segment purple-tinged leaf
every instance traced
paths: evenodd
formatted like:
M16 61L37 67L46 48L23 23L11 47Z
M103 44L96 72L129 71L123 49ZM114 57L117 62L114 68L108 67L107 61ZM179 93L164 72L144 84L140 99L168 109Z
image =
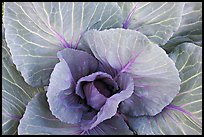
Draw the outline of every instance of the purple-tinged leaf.
M50 75L54 68L55 64L59 62L58 58L56 56L56 52L68 47L82 49L80 44L81 38L84 32L88 30L93 29L101 30L111 28L120 27L122 26L121 22L122 18L119 6L115 3L103 2L28 2L24 3L18 2L9 2L4 4L4 15L3 20L5 28L6 28L5 33L6 40L11 51L13 61L17 68L21 73L27 83L31 85L36 87L43 86L47 86L49 83Z
M109 65L108 64L99 62L98 72L99 71L104 72L109 74L110 75L114 78L117 74L118 73L117 70L114 69ZM91 52L90 51L90 53L91 53Z
M69 124L62 122L58 119L54 117L49 109L49 106L46 97L45 93L38 93L29 103L23 118L21 119L18 131L20 135L28 135L32 134L37 135L84 135L123 135L132 134L128 127L124 121L121 117L115 116L111 119L105 121L101 123L96 127L91 130L87 131L87 132L82 130L80 124Z
M87 76L83 77L77 81L76 90L76 94L80 96L83 100L85 97L82 86L86 83L89 82L93 82L97 80L100 82L102 82L108 86L111 87L112 91L114 91L118 89L118 85L117 84L113 79L111 76L106 73L100 72L97 72L93 73ZM96 89L98 87L99 92L100 92L107 97L111 97L109 96L114 93L111 93L111 91L106 88L105 91L103 89L104 85L101 90L100 84L99 86L95 85ZM93 83L96 84L96 83L97 82Z
M22 117L24 113L26 106L33 96L37 93L43 91L43 89L41 88L34 88L28 85L24 80L20 73L17 71L15 66L12 61L11 57L10 50L7 46L6 42L4 38L4 29L2 26L2 35L3 33L2 40L2 135L14 135L18 134L17 128L19 124L19 121Z
M120 92L113 95L109 98L108 97L105 103L101 108L97 114L84 128L85 130L92 129L105 120L108 119L112 118L116 113L118 108L119 104L120 103L131 96L134 91L134 82L131 76L127 74L122 74L116 78L117 83L118 83L120 88Z
M202 135L202 48L196 45L189 43L185 43L176 47L169 55L175 63L177 68L179 71L179 75L181 79L181 88L179 92L170 105L166 106L160 113L155 116L145 116L137 118L138 117L129 117L128 120L130 127L140 135L149 135L147 134L155 135L159 135L163 134L168 135Z
M95 72L98 67L98 62L94 57L87 53L83 51L73 49L69 49L69 48L58 52L57 55L60 60L64 60L66 62L75 83L82 77L86 76L94 72ZM62 75L64 74L62 73L61 73Z
M92 30L85 33L83 39L86 45L90 49L92 53L104 66L111 67L118 73L116 76L125 73L129 73L133 77L134 81L134 94L128 99L122 102L120 106L120 110L124 113L131 116L151 115L155 115L160 112L166 106L171 102L178 92L180 88L180 80L179 75L174 63L167 55L164 50L157 45L151 42L146 36L139 32L133 30L119 29L110 29L108 30L100 31Z
M97 68L97 60L93 57L87 53L82 51L68 48L58 52L58 56L60 60L60 62L56 65L52 74L51 75L50 83L49 85L47 94L48 100L49 105L53 115L60 119L62 121L68 123L77 123L81 121L81 119L83 112L87 110L86 105L82 103L82 101L80 97L75 94L75 90L76 82L79 78L87 75L94 72ZM75 62L80 62L78 63Z
M118 5L120 6L123 16L124 23L123 26L125 28L136 30L142 33L148 37L151 41L159 45L164 45L170 38L178 28L180 24L181 20L182 13L184 5L184 2L119 2Z
M53 27L50 27L51 30L54 34L56 38L60 41L64 48L70 48L71 46L71 45L67 43L67 42L64 38L63 36L62 36L53 29Z
M125 122L122 117L114 116L110 119L106 120L98 125L94 128L90 130L84 132L85 135L133 135L133 133L129 128Z
M105 103L107 98L97 90L98 89L94 86L93 82L89 82L91 83L87 83L83 86L83 90L86 98L87 104L88 105L97 110L101 110L100 109L104 104ZM105 88L104 90L106 90Z
M136 11L137 5L136 3L134 6L134 7L129 13L127 17L127 18L123 24L123 28L126 29L128 28L130 21L131 17L134 13Z

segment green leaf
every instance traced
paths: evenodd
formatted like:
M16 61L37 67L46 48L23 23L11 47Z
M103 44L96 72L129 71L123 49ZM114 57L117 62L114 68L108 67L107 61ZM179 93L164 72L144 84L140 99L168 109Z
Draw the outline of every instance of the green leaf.
M17 71L15 66L12 61L11 56L11 55L4 39L2 39L2 134L8 135L17 134L17 128L20 120L24 113L25 109L26 106L33 96L38 92L43 91L43 89L35 88L33 88L26 83L20 73Z
M159 134L187 135L198 135L202 134L202 48L196 45L189 43L185 43L180 45L169 55L176 64L177 69L179 70L179 74L182 81L180 91L170 105L167 106L162 112L155 116L151 117L149 116L137 118L138 117L129 117L128 121L132 129L139 134Z
M61 50L66 47L79 48L80 50L80 39L84 32L90 29L96 29L100 30L108 28L121 27L121 15L119 6L115 3L99 2L101 3L93 2L64 2L66 3L58 2L45 2L47 3L39 2L32 2L20 3L10 2L5 3L4 14L4 22L6 30L5 35L8 46L11 50L12 58L17 68L21 73L27 83L35 87L44 86L48 85L51 72L53 71L55 64L59 62L57 55L57 51Z
M202 2L186 2L184 8L182 15L182 20L178 30L177 30L168 42L163 46L162 47L168 52L172 51L174 47L175 48L178 45L185 42L190 42L200 46L202 46Z
M141 32L144 34L153 42L160 45L164 45L178 28L180 24L181 20L182 10L183 12L184 3L182 2L136 2L134 3L125 2L117 4L121 7L121 8L123 16L123 21L124 21L123 25L129 29L133 29Z

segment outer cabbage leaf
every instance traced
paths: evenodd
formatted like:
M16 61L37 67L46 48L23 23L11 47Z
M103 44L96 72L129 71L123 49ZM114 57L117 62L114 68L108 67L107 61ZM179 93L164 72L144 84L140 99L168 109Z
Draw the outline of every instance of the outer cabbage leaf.
M43 91L43 89L39 88L33 88L26 83L20 73L17 71L15 66L12 61L11 56L9 49L6 44L6 42L4 38L4 31L2 31L2 134L4 135L8 135L17 134L17 128L19 124L19 121L23 115L27 104L31 99L37 92Z
M128 120L131 128L139 134L156 134L181 135L185 134L189 135L202 134L202 48L196 45L188 43L184 43L174 49L170 55L170 56L176 64L176 66L179 70L179 74L182 81L181 88L179 92L171 104L165 108L162 112L155 116L151 117L147 116L138 118L137 117L133 118L130 117Z
M131 116L151 115L155 115L160 112L167 105L171 102L178 92L180 83L179 75L174 63L167 55L163 49L149 41L147 37L141 33L133 30L117 29L109 29L111 30L98 31L92 30L84 34L83 38L87 47L89 47L92 52L97 59L105 66L110 66L118 72L117 76L124 72L131 74L134 80L134 92L131 97L120 104L120 109L122 112Z
M118 2L118 4L121 10L123 18L123 23L125 23L127 19L127 21L131 21L130 20L133 13L134 15L134 13L136 9L135 4L137 3L135 2ZM130 24L126 24L127 26ZM130 22L126 22L128 23Z
M73 134L80 134L80 125L74 124L67 124L61 121L54 117L49 109L49 104L48 106L47 99L45 93L40 93L36 95L29 103L26 109L25 113L23 117L20 121L20 126L19 124L18 130L20 135L24 134L35 134L40 135L59 134L57 135L66 134L64 135Z
M162 47L169 52L173 50L174 47L182 43L186 42L190 42L200 46L202 46L202 3L200 2L186 2L184 8L182 15L182 18L181 23L178 30L176 31L172 37L167 43L167 44Z
M58 59L55 54L64 47L72 47L77 48L81 37L84 32L90 29L95 29L102 30L108 28L117 27L121 27L121 14L119 6L115 3L105 3L86 2L88 3L81 2L77 3L71 2L61 3L63 2L45 2L47 3L39 2L30 3L32 2L20 3L11 2L9 3L5 3L4 12L4 18L3 18L6 31L5 33L8 46L11 50L12 58L17 68L21 73L27 83L33 86L43 86L48 85L51 72L52 72L56 63L60 61Z
M121 3L118 4L121 8L123 15L124 24L123 22L123 28L133 29L141 32L144 34L153 42L160 45L164 45L178 28L180 24L182 11L183 11L184 3L180 2L136 2L134 3L125 2Z
M79 124L67 124L59 120L52 115L50 109L49 111L49 106L46 100L46 98L45 93L38 93L32 100L28 105L25 113L23 118L21 119L20 124L18 130L21 135L29 134L42 135L73 135L86 134L93 135L91 134L101 135L105 134L106 135L128 134L132 134L128 127L121 117L116 116L109 120L107 120L100 124L96 127L86 132L81 129Z
M76 123L80 122L83 113L86 109L85 105L81 103L81 101L80 97L76 95L75 90L76 83L79 78L87 75L94 72L97 68L97 60L93 57L87 53L85 52L73 49L68 48L58 52L58 57L60 60L60 62L56 64L54 70L51 75L50 82L48 89L47 95L49 104L53 115L60 119L61 121L69 123Z

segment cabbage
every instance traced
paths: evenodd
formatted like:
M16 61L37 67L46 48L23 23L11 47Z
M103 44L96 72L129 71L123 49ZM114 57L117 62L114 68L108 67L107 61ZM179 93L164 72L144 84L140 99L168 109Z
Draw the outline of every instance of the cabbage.
M4 12L2 28L2 109L2 134L16 134L23 135L27 134L54 135L130 135L134 134L143 135L164 135L202 134L202 18L202 4L198 2L118 2L29 2L25 3L17 2L6 2L4 6Z

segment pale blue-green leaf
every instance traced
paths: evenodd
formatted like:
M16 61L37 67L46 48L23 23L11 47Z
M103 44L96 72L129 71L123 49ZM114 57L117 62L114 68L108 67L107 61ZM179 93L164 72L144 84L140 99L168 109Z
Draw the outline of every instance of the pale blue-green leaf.
M11 50L12 57L15 64L27 83L33 86L43 86L48 85L51 72L52 72L56 63L60 61L58 59L55 54L64 47L69 47L80 48L79 41L84 32L90 29L95 29L102 30L108 28L117 27L121 27L121 12L119 7L117 3L97 2L64 2L66 3L58 2L45 2L47 3L39 2L33 2L19 3L12 2L8 3L5 3L4 10L4 15L3 19L5 26L6 30L5 35L8 46Z
M123 113L133 116L150 115L155 115L160 112L167 105L171 102L178 92L180 83L179 75L174 63L167 55L164 50L155 44L149 41L146 36L141 33L137 31L118 28L119 29L111 29L102 31L92 30L85 33L83 38L87 47L89 47L93 54L102 64L108 68L111 68L118 72L117 76L124 72L131 74L134 80L134 87L135 91L130 98L121 103L120 108Z
M118 2L118 4L121 9L122 15L123 17L123 21L124 23L130 13L132 9L134 9L136 3L134 2Z
M105 121L94 128L92 130L84 131L80 128L80 124L69 124L62 122L53 116L50 110L49 111L49 106L46 100L47 100L45 93L38 93L32 100L28 105L25 112L24 116L21 120L18 129L20 135L33 135L31 134L38 135L80 135L78 134L84 135L82 134L91 135L113 135L128 134L132 134L128 127L124 121L121 117L115 116L111 119Z
M9 49L6 44L6 40L2 39L2 134L7 135L17 134L17 128L20 120L24 113L25 108L27 104L31 99L37 92L43 91L43 89L35 88L33 88L26 83L21 75L16 69L15 65L12 62L11 55Z
M63 122L54 117L49 109L49 106L47 102L47 99L45 93L38 93L31 101L27 106L25 113L23 117L20 121L19 128L18 126L18 131L20 135L27 135L25 134L32 135L48 135L52 134L57 135L63 135L80 134L80 125L74 124L67 124Z
M173 50L173 48L182 43L186 42L190 42L200 46L202 46L202 2L186 2L184 8L182 15L182 18L181 23L178 30L177 30L168 42L163 47L165 50L169 52Z
M173 52L169 54L170 56L176 64L177 69L179 70L179 74L182 81L180 91L170 105L165 108L162 112L155 116L151 117L142 117L138 118L134 117L128 119L131 128L139 134L154 134L158 135L162 134L183 135L202 135L202 48L196 45L189 43L184 43L175 48Z
M124 3L118 3L121 8L123 15L123 21L124 28L133 29L141 32L147 36L151 41L157 43L155 44L163 45L168 41L173 34L178 28L181 20L181 15L183 10L184 4L183 2L136 2L132 3L126 2L122 2Z

